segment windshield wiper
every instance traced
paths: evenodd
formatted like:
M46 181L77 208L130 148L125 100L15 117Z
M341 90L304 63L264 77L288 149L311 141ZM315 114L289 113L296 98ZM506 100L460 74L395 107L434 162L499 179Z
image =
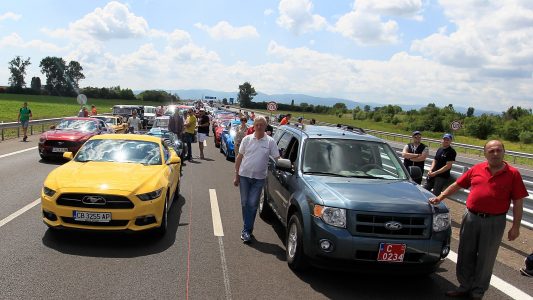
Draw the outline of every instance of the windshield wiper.
M321 175L326 175L340 177L347 177L345 176L340 174L328 172L309 171L308 172L304 172L304 174Z
M86 160L75 160L78 162L82 162L83 163L87 162L91 162L95 160L88 159Z

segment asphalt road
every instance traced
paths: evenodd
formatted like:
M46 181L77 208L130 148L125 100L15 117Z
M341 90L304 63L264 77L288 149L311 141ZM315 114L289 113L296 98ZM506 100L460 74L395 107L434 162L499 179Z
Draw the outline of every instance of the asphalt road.
M169 231L163 239L157 239L145 234L111 234L68 232L51 233L42 222L39 204L1 226L3 220L26 205L38 199L44 177L59 164L41 162L36 149L6 156L6 154L36 146L37 137L31 137L28 144L13 140L0 143L0 206L0 299L199 299L446 299L443 293L456 285L455 264L447 258L435 274L425 277L414 277L399 275L368 275L316 269L300 274L291 271L285 262L284 230L277 221L269 224L257 218L254 233L256 240L250 245L244 245L239 238L242 222L238 189L232 186L233 163L225 160L209 139L206 154L207 159L187 162L184 168L179 199L172 207L169 220ZM496 264L494 275L532 296L533 288L531 279L519 275L515 265L511 265L501 258ZM214 236L210 188L216 195L224 236ZM491 286L484 299L512 299L507 294ZM525 253L506 248L517 261ZM452 240L452 250L457 251L457 239ZM197 144L193 144L194 154L198 153ZM454 223L455 231L459 225Z

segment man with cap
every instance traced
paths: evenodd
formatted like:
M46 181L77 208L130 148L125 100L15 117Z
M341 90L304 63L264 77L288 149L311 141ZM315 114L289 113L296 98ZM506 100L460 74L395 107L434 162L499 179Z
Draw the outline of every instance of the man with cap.
M203 144L206 140L209 133L209 131L210 121L209 116L206 115L204 107L199 109L198 128L198 140L200 155L200 159L205 159L204 152L204 144Z
M420 168L422 173L424 172L424 164L427 157L429 153L429 148L425 144L421 143L421 131L414 131L412 134L412 143L405 145L402 152L402 156L404 160L404 164L407 169L412 166L416 166ZM419 184L421 184L423 178L418 178L413 180Z
M447 133L444 134L442 139L441 146L437 151L434 158L430 169L427 174L426 181L424 188L430 191L432 191L434 195L438 196L446 186L449 180L450 176L450 171L456 158L456 151L451 147L451 143L453 138L451 134Z

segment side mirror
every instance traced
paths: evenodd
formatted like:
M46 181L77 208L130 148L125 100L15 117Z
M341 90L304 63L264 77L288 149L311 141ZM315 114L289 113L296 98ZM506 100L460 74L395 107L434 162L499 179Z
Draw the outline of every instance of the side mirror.
M67 159L68 160L72 160L73 158L73 153L71 152L64 152L63 154L63 158Z
M168 162L166 163L171 164L176 164L181 163L181 161L180 157L176 155L173 153L170 158Z
M409 173L412 179L421 179L422 177L422 170L417 166L410 166L409 169Z
M292 168L292 164L290 160L288 159L283 159L281 158L277 160L276 165L276 169L292 173L294 172Z

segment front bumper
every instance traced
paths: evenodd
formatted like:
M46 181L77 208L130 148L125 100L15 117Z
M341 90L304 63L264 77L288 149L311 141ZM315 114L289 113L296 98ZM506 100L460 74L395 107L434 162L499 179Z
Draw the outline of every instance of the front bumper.
M70 193L94 195L94 190L81 190L65 189L57 192L51 197L41 194L41 205L43 217L43 221L48 227L59 228L103 231L121 231L125 230L134 231L139 231L157 228L161 225L166 194L163 192L160 197L153 200L145 201L141 201L135 196L123 191L117 191L109 190L104 193L98 193L102 196L119 196L129 199L133 204L133 208L104 208L95 206L91 207L86 206L82 207L78 207L67 205L58 205L57 201L61 194ZM103 223L83 221L77 221L73 219L74 211L78 211L104 213L111 213L111 221Z
M368 271L364 266L371 266L375 272L399 270L397 271L430 272L439 265L449 252L451 232L450 228L441 232L433 232L428 239L410 239L357 236L352 235L347 229L334 227L326 224L319 218L311 217L311 229L305 233L310 239L304 239L304 248L305 254L312 263L320 267L355 271L359 270ZM406 244L406 248L403 262L385 262L377 261L380 243ZM328 251L321 249L320 244L324 239L328 241L333 245Z
M63 158L63 153L65 152L53 152L53 146L48 146L43 143L39 143L38 145L38 149L39 153L42 157L53 158ZM68 149L68 152L73 152L71 153L76 154L79 150L81 148L82 144L81 144L69 147L64 147Z

